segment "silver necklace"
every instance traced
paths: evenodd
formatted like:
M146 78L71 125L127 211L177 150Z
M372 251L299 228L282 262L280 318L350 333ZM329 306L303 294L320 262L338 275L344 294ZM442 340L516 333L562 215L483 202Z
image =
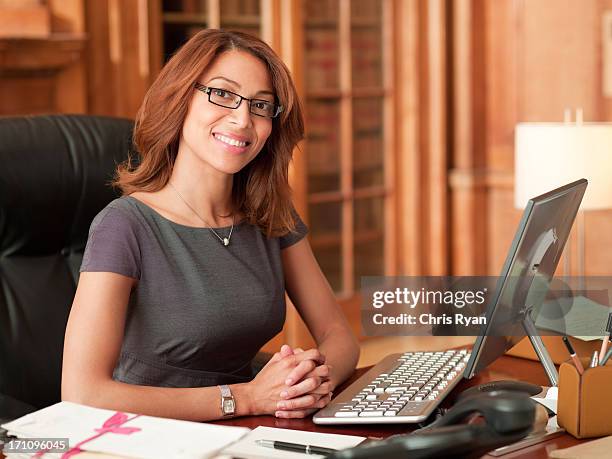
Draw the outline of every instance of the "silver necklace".
M224 246L228 246L231 240L232 233L233 231L235 218L232 213L232 225L229 233L227 237L222 237L208 224L182 196L178 191L172 184L169 180L168 184L172 187L179 197L192 211L205 225L221 242Z

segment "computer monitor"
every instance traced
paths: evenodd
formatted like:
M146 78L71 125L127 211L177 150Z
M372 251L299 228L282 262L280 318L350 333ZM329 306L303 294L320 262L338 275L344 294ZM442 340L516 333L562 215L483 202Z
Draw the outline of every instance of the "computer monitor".
M486 311L486 322L481 329L464 372L464 378L471 378L511 348L527 334L544 368L552 385L557 386L558 374L549 354L546 350L531 317L531 310L541 307L557 266L588 183L584 178L529 200L523 214L505 262L492 299Z

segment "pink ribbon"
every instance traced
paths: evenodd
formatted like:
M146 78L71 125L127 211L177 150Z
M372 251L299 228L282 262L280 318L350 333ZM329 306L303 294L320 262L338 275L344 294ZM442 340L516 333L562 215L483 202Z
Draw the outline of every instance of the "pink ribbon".
M131 418L128 418L127 414L121 412L117 412L106 420L101 428L94 429L96 434L78 443L72 448L61 456L61 459L68 459L77 454L83 452L80 448L83 444L87 443L107 433L111 433L128 435L141 430L141 428L135 427L121 427L121 425L140 416L141 415L136 415ZM38 458L45 454L47 450L43 450L36 453L32 458Z

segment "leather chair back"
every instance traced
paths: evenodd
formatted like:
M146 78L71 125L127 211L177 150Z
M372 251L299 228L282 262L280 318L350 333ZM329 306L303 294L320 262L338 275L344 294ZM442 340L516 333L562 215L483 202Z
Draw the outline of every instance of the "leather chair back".
M61 369L65 327L78 282L79 270L90 224L94 216L119 194L109 186L117 164L123 161L131 147L132 120L82 115L51 115L0 119L0 395L9 396L38 409L60 401Z

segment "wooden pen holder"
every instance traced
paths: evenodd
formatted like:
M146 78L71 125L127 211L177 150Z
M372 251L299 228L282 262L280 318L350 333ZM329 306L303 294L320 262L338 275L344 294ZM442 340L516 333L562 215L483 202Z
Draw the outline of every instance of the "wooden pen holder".
M603 436L612 434L612 364L592 368L588 368L589 359L581 359L585 369L582 375L578 372L573 362L569 361L565 362L560 366L559 377L558 408L558 424L576 438L586 438Z

